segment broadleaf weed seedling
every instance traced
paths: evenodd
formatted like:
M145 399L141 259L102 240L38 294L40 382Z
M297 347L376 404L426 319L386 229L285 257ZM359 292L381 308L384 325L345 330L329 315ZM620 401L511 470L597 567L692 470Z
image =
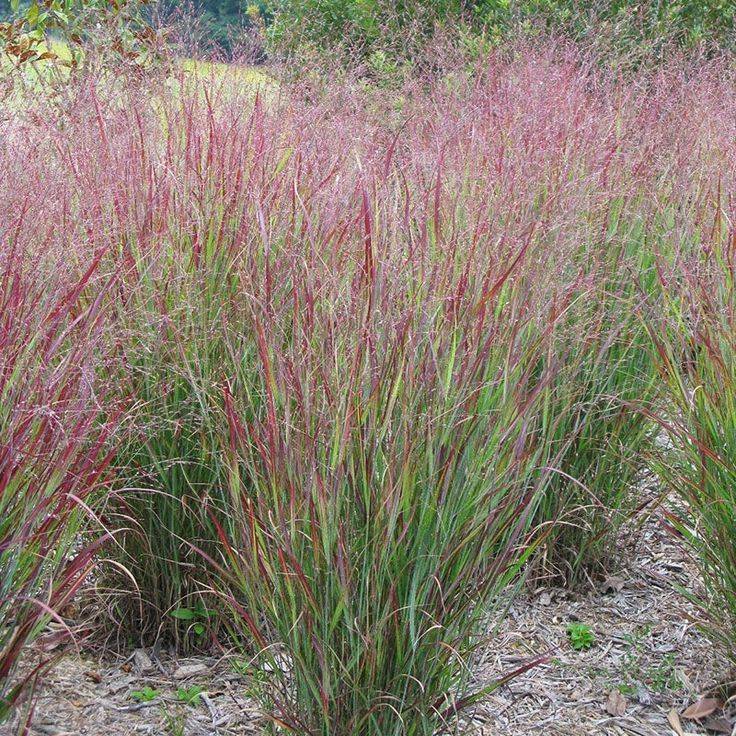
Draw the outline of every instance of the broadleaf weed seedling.
M159 691L149 686L145 686L139 690L131 691L130 697L140 703L150 702L159 697L160 693Z
M179 687L176 693L177 699L181 702L191 706L197 706L200 702L201 696L204 691L202 687L195 685L188 688Z
M568 625L567 632L569 642L573 649L577 651L582 651L591 648L595 643L595 637L589 625L581 622L576 622Z

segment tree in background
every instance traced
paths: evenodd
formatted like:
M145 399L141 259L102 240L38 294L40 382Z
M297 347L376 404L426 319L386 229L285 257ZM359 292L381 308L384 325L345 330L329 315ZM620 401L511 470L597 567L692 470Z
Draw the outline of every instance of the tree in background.
M461 22L479 38L497 42L511 34L533 33L544 28L600 47L611 46L619 52L661 57L673 43L687 47L705 44L713 47L734 46L736 42L733 0L521 0L160 0L151 2L167 14L180 12L191 13L199 18L204 39L225 51L231 51L238 38L260 25L267 25L270 51L287 56L299 55L309 48L333 53L344 49L352 59L368 59L377 53L388 58L411 58L422 51L422 40L434 35L438 29L455 29ZM105 5L117 7L118 3L89 0L64 0L60 5L96 6ZM9 17L14 0L0 0L0 19ZM20 7L58 5L46 0L20 0Z
M76 70L84 61L88 65L97 61L113 59L117 65L146 66L164 47L163 39L149 24L147 10L151 0L34 0L24 4L17 0L9 0L11 21L0 22L0 50L15 66L57 58L57 53L64 57L58 60L64 65ZM49 39L57 39L63 47L63 53L51 43Z
M714 46L734 46L735 36L733 0L592 0L405 0L274 0L274 20L269 34L274 47L286 53L297 53L305 46L332 51L339 48L347 49L352 57L368 58L377 51L390 54L412 54L412 40L420 42L422 36L432 35L438 28L452 28L462 21L484 38L497 41L511 34L529 33L544 28L599 46L612 45L621 53L636 52L662 57L663 50L673 44L691 47L704 43Z
M202 3L203 18L208 31L207 35L218 45L228 49L232 41L234 28L242 26L248 17L244 10L242 0L207 0Z
M77 26L82 22L89 28L88 18L91 14L104 12L108 15L118 13L121 5L123 9L133 6L147 6L148 10L140 16L150 18L151 8L157 8L166 18L181 13L195 17L205 42L227 52L231 51L239 36L253 28L259 19L269 20L273 3L268 0L183 0L157 0L114 3L109 0L65 0L61 1L33 0L0 0L0 21L35 16L37 7L39 18L49 12L45 25L51 33L62 35L61 23ZM63 18L53 15L58 10L64 14Z
M176 21L183 17L196 19L197 34L204 44L226 53L231 53L240 41L270 17L271 7L269 0L159 0L158 6L164 17Z

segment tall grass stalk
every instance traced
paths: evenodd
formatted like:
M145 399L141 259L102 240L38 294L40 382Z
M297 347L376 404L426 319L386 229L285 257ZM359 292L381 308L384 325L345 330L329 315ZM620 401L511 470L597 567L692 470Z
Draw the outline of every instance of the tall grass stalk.
M73 599L94 565L94 558L105 535L78 536L91 525L89 502L105 479L111 455L105 445L113 426L101 411L95 395L95 361L92 351L100 335L100 301L83 307L78 298L99 264L97 258L80 280L38 278L39 274L27 273L22 256L13 246L0 250L0 722L6 721L43 673L67 646L73 635L59 614ZM32 649L40 640L55 647ZM46 627L54 619L58 625L52 635Z
M258 694L276 724L295 732L314 734L430 734L452 725L459 711L481 695L466 691L472 652L482 641L484 628L504 589L518 579L530 549L530 515L535 491L530 474L535 461L527 447L526 424L535 396L528 395L522 355L533 349L522 326L506 319L502 303L514 296L503 291L459 304L451 313L417 304L395 323L371 305L371 296L361 297L354 308L367 321L355 340L338 326L339 337L328 354L305 349L299 362L293 361L268 323L257 321L260 367L250 379L265 404L249 421L243 420L230 393L226 393L231 432L229 489L237 504L237 526L221 538L226 553L220 567L238 634L253 642L252 675L261 685ZM298 335L307 338L307 325L297 325Z
M658 396L659 381L651 353L645 318L653 307L650 296L656 275L651 251L644 240L657 234L636 223L625 225L617 215L607 231L607 244L558 300L559 316L556 320L546 361L560 366L545 393L538 429L538 441L542 444L552 473L537 510L537 522L545 528L545 540L540 559L548 574L572 585L608 572L613 564L620 529L643 502L635 487L640 478L656 433L648 413Z
M662 380L667 388L668 410L659 416L661 424L669 436L670 446L662 450L655 465L670 494L668 519L672 528L681 536L699 566L703 584L687 592L703 612L702 623L724 654L736 663L736 466L736 288L734 261L736 242L732 225L727 225L719 210L715 219L710 240L680 265L682 277L665 282L670 308L664 320L653 323L652 339L657 351Z
M119 348L121 370L118 386L123 395L136 397L128 415L128 430L118 450L116 461L119 504L116 517L124 531L118 536L119 561L135 579L137 595L117 597L116 609L124 633L146 643L159 638L172 639L183 647L206 643L201 627L213 622L202 589L202 559L198 550L212 554L217 535L208 514L227 515L220 435L228 434L222 403L227 320L233 318L233 283L228 274L227 257L220 251L200 269L192 264L192 250L181 240L147 264L145 257L136 262L141 274L131 286L117 324L125 336ZM188 613L196 608L203 613L195 617ZM167 260L162 270L158 258Z

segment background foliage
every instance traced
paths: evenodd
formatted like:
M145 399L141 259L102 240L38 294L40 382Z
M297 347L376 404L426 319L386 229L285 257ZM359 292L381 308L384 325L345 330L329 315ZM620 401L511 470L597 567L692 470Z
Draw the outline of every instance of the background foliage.
M254 10L266 21L272 50L295 52L309 46L331 51L341 47L360 57L368 58L375 52L404 55L413 48L406 35L415 40L432 35L438 27L453 27L463 20L480 36L495 42L512 32L548 29L599 45L611 44L621 51L641 53L645 50L661 56L664 48L673 43L691 47L702 43L733 47L735 36L733 4L731 0L676 0L672 2L623 0L459 0L262 0L162 0L161 7L167 12L184 10L199 16L205 39L228 51L239 34L253 27ZM0 18L9 16L11 0L0 0Z

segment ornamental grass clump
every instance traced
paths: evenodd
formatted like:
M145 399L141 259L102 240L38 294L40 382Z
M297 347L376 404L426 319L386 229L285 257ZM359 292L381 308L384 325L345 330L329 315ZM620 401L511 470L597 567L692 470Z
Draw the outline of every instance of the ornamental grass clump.
M656 434L648 414L658 396L659 381L651 354L645 318L652 306L648 295L656 274L646 242L647 233L640 223L622 223L617 214L608 228L605 243L583 254L594 261L556 302L558 312L545 361L559 366L544 393L537 438L547 456L546 466L553 471L538 506L536 519L545 531L540 557L542 571L570 585L610 572L621 527L643 503L636 488Z
M717 107L731 89L722 63L697 72L680 66L623 85L574 48L540 41L453 65L445 60L397 79L390 95L351 75L253 89L241 74L173 74L163 86L144 79L72 80L62 96L64 109L31 101L2 126L0 223L34 207L15 227L25 250L20 275L34 274L39 254L61 274L83 281L94 252L111 285L99 295L88 276L70 322L97 304L109 320L93 350L106 357L97 370L101 406L124 402L123 427L115 437L114 486L104 518L118 532L96 590L116 589L108 609L130 640L200 647L238 646L257 694L274 727L312 735L435 734L480 695L467 687L474 650L539 549L552 570L569 583L606 568L618 527L643 501L635 482L652 439L650 415L658 399L650 337L645 330L666 303L657 282L692 239L724 165L720 151L734 139L732 120Z
M111 456L106 445L114 423L99 406L95 386L97 361L92 352L98 342L102 319L99 300L87 304L79 297L98 268L99 258L93 258L87 272L79 279L48 275L37 264L29 269L29 261L12 245L4 245L0 251L0 723L9 718L40 677L72 641L72 632L59 616L74 598L93 567L96 554L107 535L99 533L89 505L102 490ZM53 621L57 624L52 633L46 626Z
M736 662L736 439L736 290L734 259L736 241L732 207L727 218L719 207L714 220L710 236L692 255L678 265L677 275L665 280L663 287L668 296L669 309L664 319L653 322L652 339L657 351L662 380L667 390L668 405L658 418L669 438L669 445L658 455L655 466L669 493L667 520L691 551L700 571L703 583L686 592L702 611L702 625L732 662Z
M539 438L549 456L549 466L554 470L539 504L537 519L545 530L541 562L550 575L572 585L610 570L620 528L641 502L634 488L645 462L643 453L650 448L654 436L650 421L644 412L654 399L656 386L652 378L644 334L636 324L632 335L623 321L617 325L588 325L593 331L582 344L572 339L556 358L561 364L555 379L546 391L540 418Z
M222 385L232 370L229 363L247 361L247 341L239 355L230 355L227 336L241 334L243 306L249 302L247 275L249 252L261 240L249 187L268 174L265 191L284 186L275 171L284 154L277 125L264 134L264 110L249 94L246 104L234 91L226 102L213 86L204 97L197 86L191 95L183 91L156 99L155 111L135 99L128 110L106 110L105 126L117 132L111 168L132 183L124 193L113 190L102 197L105 216L115 233L115 244L108 252L104 266L116 272L116 296L108 304L116 328L107 335L116 361L111 390L121 397L130 397L115 459L116 493L107 509L120 531L112 551L117 563L99 589L110 599L108 608L123 637L137 642L167 641L182 649L209 646L216 634L217 612L205 591L207 579L202 554L214 555L218 540L210 515L226 523L230 511L220 448L229 430L223 410Z
M492 231L491 216L483 206L467 211L467 199L481 186L463 143L448 145L443 156L433 142L388 137L378 155L357 160L342 121L333 150L314 145L310 133L279 171L290 183L289 198L263 197L258 243L245 250L238 274L247 303L236 329L229 333L222 397L230 431L223 444L231 517L211 520L220 528L220 553L210 558L214 587L232 611L226 618L234 640L241 641L255 692L276 728L311 734L432 734L454 722L458 713L498 683L474 693L466 687L472 656L507 587L522 580L523 565L533 548L533 502L544 479L538 448L530 447L528 429L547 375L530 375L544 342L533 320L533 295L521 278L534 221L493 234L487 245L480 233Z
M148 273L132 289L116 324L126 335L119 348L120 370L116 390L135 399L127 413L126 432L120 441L116 461L116 485L119 490L111 510L120 530L115 551L121 565L135 579L135 589L112 596L113 608L124 633L139 641L172 640L183 649L207 643L203 629L215 624L207 597L202 592L201 552L211 553L216 536L208 514L227 515L220 452L220 433L227 433L219 385L222 380L225 355L222 321L227 313L229 294L215 265L203 278L171 266L154 285ZM181 252L171 260L179 265L187 259ZM194 609L204 611L199 617L187 614Z
M126 415L126 431L120 438L115 464L117 493L110 509L121 530L115 550L120 563L135 581L135 589L113 595L113 608L124 632L140 641L168 640L185 649L206 644L217 623L211 599L203 593L202 553L213 554L218 539L209 514L225 519L229 512L220 446L228 430L222 406L222 389L229 357L225 337L238 326L238 280L232 268L233 255L221 230L205 229L201 250L194 242L199 235L177 237L173 230L166 234L173 239L152 247L130 248L129 268L125 271L124 302L115 304L118 370L115 390L122 396L133 397Z
M346 261L334 296L343 295L347 308L324 295L313 311L288 316L289 329L260 310L252 320L258 346L258 368L238 381L250 384L263 405L257 408L225 389L230 431L228 462L230 492L238 508L229 532L222 530L223 558L218 564L236 638L251 642L250 674L258 685L255 692L275 724L293 732L316 734L432 734L452 724L460 711L497 685L469 693L468 675L473 653L500 604L499 595L519 578L532 546L530 530L535 459L527 444L526 424L536 398L528 389L524 357L533 349L505 263L483 289L480 279L451 304L433 298L434 279L398 278L379 256L381 250L367 229L364 258ZM308 296L295 286L294 307Z

